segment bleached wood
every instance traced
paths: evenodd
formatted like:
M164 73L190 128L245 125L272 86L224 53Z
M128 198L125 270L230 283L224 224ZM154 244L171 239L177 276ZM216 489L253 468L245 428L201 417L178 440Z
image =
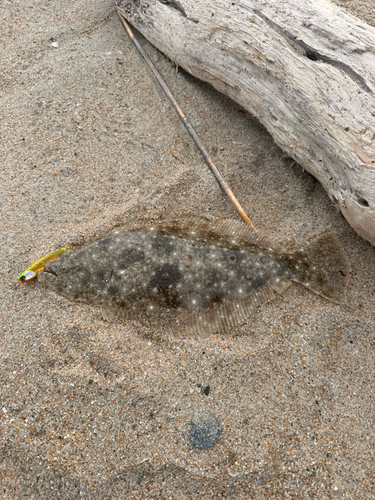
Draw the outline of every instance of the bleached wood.
M352 226L360 235L375 245L375 29L341 10L326 0L238 0L234 1L216 0L118 0L119 12L152 43L180 66L198 78L212 84L215 88L231 97L259 119L282 149L319 180Z

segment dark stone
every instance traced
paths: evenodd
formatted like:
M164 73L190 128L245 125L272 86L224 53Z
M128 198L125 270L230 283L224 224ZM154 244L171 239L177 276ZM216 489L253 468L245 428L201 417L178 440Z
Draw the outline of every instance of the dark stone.
M195 448L202 449L207 449L214 446L218 441L223 429L221 427L215 416L209 412L197 412L194 416L189 425L188 436L190 442Z

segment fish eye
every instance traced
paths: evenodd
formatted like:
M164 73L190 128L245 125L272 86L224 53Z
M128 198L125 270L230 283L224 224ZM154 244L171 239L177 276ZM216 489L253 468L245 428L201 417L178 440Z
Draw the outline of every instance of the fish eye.
M19 279L19 281L24 282L26 281L26 279L24 275L22 275Z

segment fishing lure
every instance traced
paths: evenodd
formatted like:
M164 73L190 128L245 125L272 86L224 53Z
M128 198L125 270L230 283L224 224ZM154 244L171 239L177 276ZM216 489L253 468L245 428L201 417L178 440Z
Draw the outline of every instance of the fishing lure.
M117 312L135 314L140 318L166 311L169 319L179 316L182 322L197 332L212 333L225 330L244 320L258 306L272 299L276 293L281 293L294 281L300 283L312 291L334 301L340 300L350 267L344 252L333 234L324 235L304 248L290 254L285 252L274 243L255 232L242 223L226 220L210 223L200 220L188 219L177 223L154 223L130 227L116 231L100 239L66 253L58 260L47 265L40 277L41 283L70 299L95 305Z
M18 276L18 280L21 285L36 278L39 272L44 270L44 266L49 262L54 259L61 256L67 249L63 247L56 250L50 252L45 255L39 259L35 262Z

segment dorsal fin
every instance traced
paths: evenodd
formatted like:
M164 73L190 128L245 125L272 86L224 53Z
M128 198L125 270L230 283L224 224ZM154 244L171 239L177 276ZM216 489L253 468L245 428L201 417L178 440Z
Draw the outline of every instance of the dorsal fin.
M188 324L188 330L190 333L207 334L212 334L227 330L234 327L237 324L246 320L257 307L265 303L270 301L275 297L276 293L280 294L288 288L291 284L290 280L285 280L276 284L269 285L255 292L255 291L242 298L231 303L199 311L193 314Z
M249 247L253 247L270 251L281 252L280 247L265 236L261 235L242 222L228 219L218 220L211 222L196 218L186 218L178 221L168 222L153 222L137 223L133 225L124 227L123 230L145 230L158 232L170 236L178 236L191 241L211 242L217 246L233 249L249 249Z

